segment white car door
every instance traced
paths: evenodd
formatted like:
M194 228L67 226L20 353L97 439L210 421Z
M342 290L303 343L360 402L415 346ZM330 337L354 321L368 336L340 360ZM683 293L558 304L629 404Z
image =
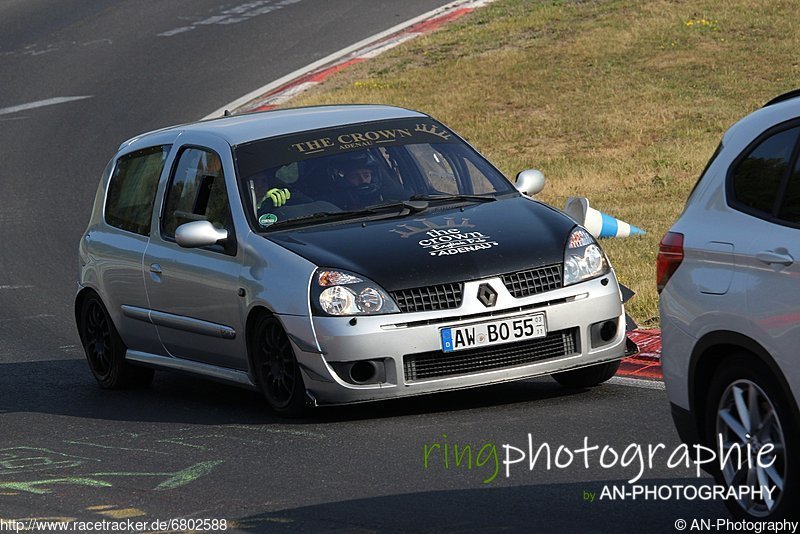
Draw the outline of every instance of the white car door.
M797 156L800 126L781 129L766 137L742 159L734 164L729 175L729 202L733 208L741 211L737 227L740 237L736 249L736 267L741 275L738 279L746 286L747 306L741 313L747 317L752 328L751 337L759 341L777 362L787 380L794 381L794 392L796 397L800 383L800 355L796 349L800 344L800 160Z

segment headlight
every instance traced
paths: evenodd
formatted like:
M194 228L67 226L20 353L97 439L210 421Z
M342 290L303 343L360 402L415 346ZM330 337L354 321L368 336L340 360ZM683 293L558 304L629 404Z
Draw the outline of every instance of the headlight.
M326 269L320 269L315 274L313 279L311 299L314 310L324 315L341 316L399 313L399 310L391 297L375 283L353 273L345 271Z
M567 242L564 257L564 286L569 285L610 273L610 266L602 250L591 235L583 228L577 227L572 231Z

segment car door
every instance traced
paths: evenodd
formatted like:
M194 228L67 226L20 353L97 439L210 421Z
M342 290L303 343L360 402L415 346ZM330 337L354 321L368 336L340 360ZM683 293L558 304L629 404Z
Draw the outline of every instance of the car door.
M147 317L148 306L142 273L143 259L150 235L154 200L159 182L170 148L170 144L157 144L122 155L110 164L105 173L111 173L104 197L98 196L97 202L103 202L102 211L104 224L93 224L88 228L81 245L91 252L91 256L97 266L100 294L124 342L129 349L149 353L164 354L156 330Z
M241 259L232 218L225 172L220 152L204 146L184 144L178 150L163 198L157 232L153 231L144 258L145 282L150 303L150 315L165 349L174 357L235 369L246 369L246 348L242 340L244 330L239 298ZM175 231L181 224L197 220L208 220L217 227L228 231L228 240L209 247L183 248L175 242Z
M797 349L800 344L800 162L797 162L793 171L785 193L779 204L777 215L768 227L762 223L763 229L753 241L751 248L752 263L760 269L760 280L753 286L748 299L748 309L752 311L757 324L766 332L773 345L770 349L786 374L791 374L796 380L798 364Z
M737 268L742 270L742 280L746 283L747 301L746 313L754 328L754 335L778 361L793 358L800 343L800 161L798 157L798 141L800 137L800 125L783 126L767 135L743 158L733 165L729 178L732 207L750 215L740 218L747 223L738 228L742 246L737 246Z

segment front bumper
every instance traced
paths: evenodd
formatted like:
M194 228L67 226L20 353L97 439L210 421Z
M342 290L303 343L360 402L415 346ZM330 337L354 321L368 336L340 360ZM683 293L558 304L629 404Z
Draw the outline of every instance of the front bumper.
M606 276L571 286L524 298L513 298L498 277L464 283L464 302L454 310L357 317L312 317L315 338L313 343L293 343L309 395L317 404L340 404L392 398L479 386L533 377L620 359L625 352L625 317L617 282L613 272ZM549 335L539 341L522 341L493 346L477 351L441 352L440 328L523 316L544 311ZM379 383L361 385L350 383L340 375L343 363L363 360L380 361L384 368ZM591 325L611 320L617 323L616 335L605 343L591 333ZM497 304L489 309L477 300L478 286L487 283L498 293ZM416 362L423 361L437 370L434 376L418 373Z

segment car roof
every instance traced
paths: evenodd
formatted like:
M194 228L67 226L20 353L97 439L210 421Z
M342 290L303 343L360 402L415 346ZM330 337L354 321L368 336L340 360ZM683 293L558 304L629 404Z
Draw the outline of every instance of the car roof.
M170 133L177 135L183 132L202 132L217 136L234 146L256 140L312 130L350 124L392 119L428 117L422 113L394 106L365 104L317 106L257 112L218 118L164 128L139 135L128 140L121 144L120 149L137 145L147 144L148 138L157 136L161 138Z
M730 127L723 137L723 146L735 146L739 149L743 149L747 145L761 133L777 125L800 117L800 92L793 91L774 98L763 107L749 114Z

